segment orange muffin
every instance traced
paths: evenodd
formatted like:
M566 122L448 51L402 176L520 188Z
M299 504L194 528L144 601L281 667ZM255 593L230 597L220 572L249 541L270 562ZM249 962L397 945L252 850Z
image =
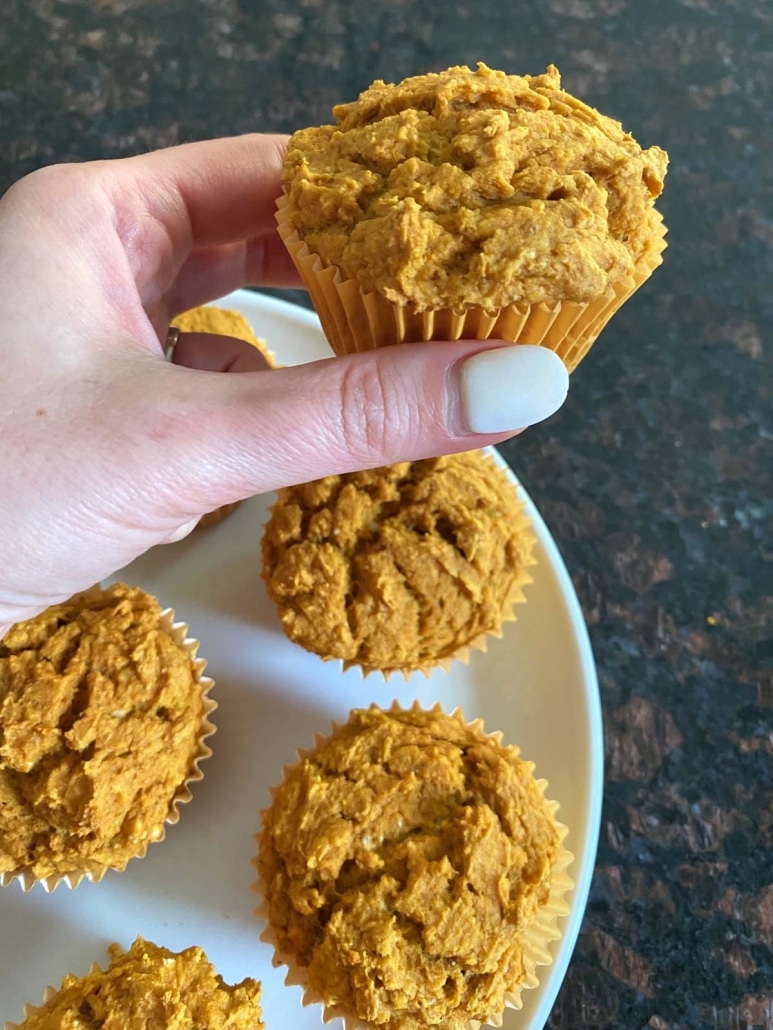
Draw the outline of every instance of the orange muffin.
M299 130L291 139L286 156L278 217L280 230L315 303L328 339L337 353L414 340L486 336L552 347L573 369L617 306L660 264L664 230L652 203L662 190L668 155L656 146L644 151L622 127L561 89L559 72L552 66L540 76L507 75L479 64L476 70L462 66L389 84L378 80L355 101L332 109L337 124Z
M234 986L227 985L213 968L200 948L191 946L178 954L138 937L127 952L115 944L110 947L110 964L105 971L96 965L83 977L65 976L59 990L48 989L42 1006L28 1006L22 1023L8 1025L8 1030L61 1030L65 1028L90 1027L126 1028L130 1030L162 1030L201 1027L210 1030L263 1030L260 1001L261 984L249 978Z
M288 982L303 986L305 1004L323 1002L326 1018L343 1017L348 1027L418 1030L433 1026L462 1030L486 1021L498 1026L505 1006L520 1008L522 990L537 985L536 965L552 961L546 945L560 936L559 920L569 910L562 896L573 885L565 871L572 857L561 844L567 830L554 819L557 805L544 799L545 782L534 779L533 765L522 760L516 747L502 745L500 735L486 736L480 723L467 725L459 712L447 716L440 709L403 711L395 705L391 710L354 710L347 721L288 766L266 812L258 839L258 890L264 900L257 913L267 922L263 938L274 946L276 960L289 966Z
M138 588L118 584L103 590L98 587L12 627L0 643L0 882L4 885L19 877L25 889L40 879L51 890L63 879L73 887L85 876L98 881L109 868L123 869L131 858L143 855L150 842L163 839L165 823L177 821L177 805L190 799L189 783L202 777L197 764L211 753L203 740L214 730L207 716L216 706L206 695L213 682L202 675L205 663L196 657L197 642L186 639L186 625L175 624L172 611L162 612L157 600Z
M468 656L470 648L483 648L490 634L500 635L503 622L514 618L513 605L524 600L523 587L530 582L535 538L516 488L502 469L480 451L474 451L440 458L401 463L384 468L331 477L280 491L262 538L263 576L288 638L325 658L360 666L365 673L423 670Z

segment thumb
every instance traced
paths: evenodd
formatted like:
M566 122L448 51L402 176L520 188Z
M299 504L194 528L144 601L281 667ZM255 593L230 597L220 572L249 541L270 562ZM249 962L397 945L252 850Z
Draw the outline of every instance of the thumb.
M501 441L556 412L568 391L568 375L560 358L546 348L526 345L492 346L491 341L407 344L270 371L229 375L154 364L151 397L153 418L162 420L163 461L144 463L154 482L147 485L164 509L163 514L181 521L225 503L322 476L472 449Z

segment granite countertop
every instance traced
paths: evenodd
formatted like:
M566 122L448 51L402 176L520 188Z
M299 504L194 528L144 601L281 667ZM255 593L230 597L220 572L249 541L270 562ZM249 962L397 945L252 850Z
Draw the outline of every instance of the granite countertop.
M664 266L618 315L574 378L568 404L556 417L504 447L557 539L582 602L597 658L606 727L606 792L596 874L578 947L549 1025L558 1028L773 1028L773 727L771 469L771 348L773 134L771 130L773 7L750 0L532 0L528 3L383 0L95 0L5 0L0 28L0 191L22 174L50 162L124 155L177 142L251 130L284 131L328 120L332 103L352 98L375 77L390 79L480 59L509 71L538 72L550 61L560 66L567 88L622 120L643 145L660 144L672 157L662 208L671 233Z

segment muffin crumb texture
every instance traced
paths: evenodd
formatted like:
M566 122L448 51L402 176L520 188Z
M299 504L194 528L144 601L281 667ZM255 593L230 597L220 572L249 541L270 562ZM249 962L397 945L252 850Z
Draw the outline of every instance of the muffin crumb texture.
M534 538L513 484L489 459L477 451L322 479L281 491L263 535L263 575L288 637L319 655L383 671L419 669L450 658L501 627L529 574Z
M644 150L620 125L562 90L556 67L539 76L508 75L479 64L476 70L462 66L389 84L378 80L356 100L333 108L336 124L298 130L290 141L283 176L291 223L310 250L367 291L376 291L390 301L420 311L479 306L490 313L508 304L586 302L602 296L610 286L629 275L637 262L649 256L654 245L653 200L661 193L668 155L657 146Z
M265 816L259 843L258 867L268 907L269 937L286 963L304 968L310 984L329 1008L385 1030L418 1030L432 1025L461 1030L472 1020L485 1020L504 1011L506 996L524 982L524 933L550 895L551 869L560 843L557 827L532 772L514 747L505 747L439 710L381 711L374 707L352 712L349 721L288 769Z
M58 992L19 1024L21 1030L62 1030L67 1027L88 1030L190 1030L197 1027L209 1030L262 1030L260 998L261 984L249 978L234 986L229 986L215 971L200 948L191 947L178 954L138 938L126 953L117 944L110 947L111 963L106 971L96 968L84 977L66 976Z
M78 596L12 628L0 643L0 873L30 870L37 878L121 866L147 842L160 837L176 791L191 773L203 719L204 702L191 657L161 625L161 610L156 599L137 588L120 584Z

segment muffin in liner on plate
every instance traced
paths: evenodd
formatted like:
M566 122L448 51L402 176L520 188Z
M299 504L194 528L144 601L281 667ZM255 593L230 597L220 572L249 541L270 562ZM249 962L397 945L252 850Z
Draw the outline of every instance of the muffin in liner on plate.
M104 970L96 963L84 977L66 975L59 989L47 987L41 1005L26 1004L22 1023L5 1023L5 1030L60 1030L79 1027L134 1027L152 1030L201 1027L207 1030L263 1030L260 1001L261 987L259 982L247 979L231 987L215 972L201 948L192 947L176 953L138 937L127 952L115 943L110 948L110 965Z
M263 900L256 913L266 922L262 938L274 947L274 964L288 966L286 983L302 985L304 1004L323 1003L325 1020L342 1017L347 1029L420 1030L431 1025L460 1030L486 1023L499 1027L505 1007L520 1008L522 990L538 985L538 966L551 963L550 942L561 936L561 921L569 910L564 896L574 886L566 871L573 858L562 844L567 831L555 818L557 803L545 799L546 782L533 777L533 764L522 760L517 747L503 745L500 733L486 734L480 720L467 724L459 711L447 716L440 708L403 710L395 703L390 710L357 710L284 770L258 834L257 889Z
M491 458L477 450L439 458L401 463L383 468L336 476L281 490L262 535L263 576L288 638L327 659L340 659L346 668L358 665L364 673L428 672L437 665L447 668L452 659L468 660L471 649L485 649L490 635L501 636L503 622L515 619L514 607L525 600L524 587L530 583L536 538L514 482Z
M203 776L198 764L211 753L205 739L215 731L209 717L217 705L207 696L214 682L203 674L207 662L197 657L198 642L187 635L187 626L140 588L117 584L107 588L95 587L12 627L0 643L0 886L18 879L25 890L39 881L50 891L63 881L73 888L85 877L98 882L109 869L123 870L130 859L143 856L149 843L163 839L166 825L179 820L179 806L191 799L190 784Z
M354 102L333 108L336 124L302 129L292 136L286 156L277 215L279 231L311 297L331 347L338 355L403 342L472 338L502 340L550 347L573 371L612 315L662 261L665 227L653 204L662 189L668 156L658 146L643 150L621 126L562 90L557 68L538 76L507 75L479 64L476 70L461 66L391 84L377 81Z

